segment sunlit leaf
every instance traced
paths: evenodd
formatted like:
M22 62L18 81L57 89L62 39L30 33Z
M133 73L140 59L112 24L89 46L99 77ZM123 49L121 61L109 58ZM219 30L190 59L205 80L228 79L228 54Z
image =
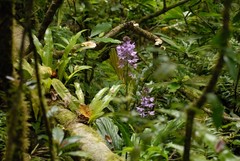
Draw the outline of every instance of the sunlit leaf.
M43 55L42 61L44 65L49 66L47 67L52 67L53 63L52 65L53 61L53 56L54 48L52 35L52 31L48 28L45 33L44 40L45 44L43 50L44 50Z
M44 53L43 48L43 46L42 45L38 39L35 35L32 35L34 44L38 53L43 61L44 58L42 57L44 56L43 51Z
M83 32L87 31L85 30L81 30L83 31L79 31L76 35L72 36L70 40L68 45L66 47L64 51L63 59L66 59L69 53L73 48L74 46L77 42L77 41Z
M90 109L91 109L92 115L89 120L89 122L91 122L105 113L102 112L104 108L106 108L115 96L119 90L121 86L122 85L113 85L110 89L106 87L107 88L104 88L97 93L94 98L89 105ZM106 95L107 90L108 92ZM105 96L103 95L106 94Z
M220 102L215 94L211 93L210 92L207 96L207 100L210 105L211 105L213 114L212 115L213 122L217 129L222 125L222 120L224 109L223 105Z
M113 123L112 119L106 117L102 117L98 119L97 118L96 123L97 127L100 133L107 143L108 143L109 147L114 147L115 150L120 150L123 144L123 142L121 138L118 133L118 127Z
M75 76L76 76L77 73L83 70L93 68L90 66L76 66L76 70L68 76L68 77L65 83L66 84Z
M84 104L85 102L84 94L81 88L80 83L76 82L74 82L75 89L75 93L78 99L80 104Z
M72 137L68 137L62 141L60 146L62 147L60 148L66 148L72 144L78 144L78 147L80 143L78 143L78 142L80 138L80 136L70 136Z
M64 132L61 128L57 127L54 127L52 131L52 135L54 140L60 145L64 137Z
M56 79L52 79L52 85L54 89L55 89L57 93L62 99L66 104L67 105L68 105L71 110L74 111L78 109L80 103L79 102L76 97L72 96L70 92L69 91L60 80Z
M112 24L108 22L106 23L97 24L93 29L92 29L90 37L96 36L97 35L103 32L105 32L109 30L110 28L111 30Z

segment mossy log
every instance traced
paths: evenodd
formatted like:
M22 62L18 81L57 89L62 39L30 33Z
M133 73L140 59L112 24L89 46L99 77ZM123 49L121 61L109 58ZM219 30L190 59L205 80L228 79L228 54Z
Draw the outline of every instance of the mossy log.
M88 153L94 161L123 161L123 158L115 154L109 149L100 135L92 128L82 123L77 122L77 115L67 109L61 108L60 107L57 113L56 112L55 118L59 123L65 127L68 132L69 130L70 135L75 136L80 136L80 140L79 141L81 150L82 150Z

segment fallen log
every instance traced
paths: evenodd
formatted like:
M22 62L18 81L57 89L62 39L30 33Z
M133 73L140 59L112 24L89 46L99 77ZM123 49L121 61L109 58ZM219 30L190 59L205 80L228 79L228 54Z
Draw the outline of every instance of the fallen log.
M100 135L92 128L82 123L77 122L77 115L67 109L63 108L59 108L59 109L54 116L54 117L57 121L59 123L64 126L66 130L70 133L71 136L80 136L79 142L80 144L80 149L86 152L90 155L92 160L97 161L123 161L123 158L122 158L116 154L115 154L109 149Z

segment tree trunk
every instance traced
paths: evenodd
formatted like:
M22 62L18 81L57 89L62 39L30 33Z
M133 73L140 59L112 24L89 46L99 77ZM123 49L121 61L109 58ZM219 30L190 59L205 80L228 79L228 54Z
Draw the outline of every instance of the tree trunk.
M10 88L10 83L8 79L5 77L10 76L11 76L13 71L12 58L12 26L13 24L12 13L13 15L12 10L13 5L11 0L6 0L8 1L0 1L0 12L1 10L0 19L0 62L1 60L0 67L1 70L0 75L0 91L2 91L5 93L7 93L9 88ZM0 98L1 100L1 102L5 102L3 98Z

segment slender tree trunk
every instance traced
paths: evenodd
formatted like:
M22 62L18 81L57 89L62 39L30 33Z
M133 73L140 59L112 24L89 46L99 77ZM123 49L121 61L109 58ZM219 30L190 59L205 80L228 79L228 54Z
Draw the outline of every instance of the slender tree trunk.
M0 71L1 69L0 76L0 91L2 91L5 93L7 93L9 88L10 88L10 81L5 77L10 76L11 76L13 71L12 58L12 27L13 23L12 16L12 6L13 8L12 0L1 0L0 3L0 12L1 10L0 19L0 65ZM1 100L0 99L1 102L5 102L3 98L0 98Z

